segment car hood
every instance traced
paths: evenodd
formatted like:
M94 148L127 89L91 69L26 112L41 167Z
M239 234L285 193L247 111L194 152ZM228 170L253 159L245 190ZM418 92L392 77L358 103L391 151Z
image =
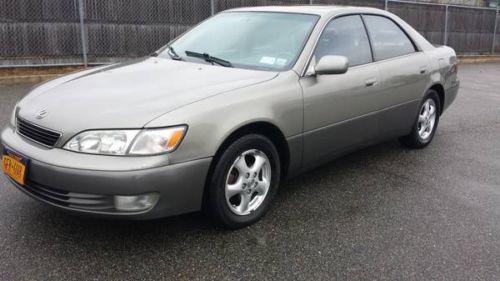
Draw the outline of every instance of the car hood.
M218 94L270 80L276 77L277 73L233 68L156 58L150 58L137 61L98 68L77 73L53 80L35 89L19 103L19 111L18 116L26 120L47 128L67 134L72 134L91 129L134 128L141 128L157 117L183 106L209 97ZM37 115L43 110L47 112L43 118Z

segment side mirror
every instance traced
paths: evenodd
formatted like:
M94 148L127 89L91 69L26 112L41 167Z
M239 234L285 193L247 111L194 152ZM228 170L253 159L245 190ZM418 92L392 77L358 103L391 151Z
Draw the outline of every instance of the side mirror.
M344 56L328 55L321 58L314 68L315 72L317 75L340 74L346 73L348 69L349 65L347 57Z

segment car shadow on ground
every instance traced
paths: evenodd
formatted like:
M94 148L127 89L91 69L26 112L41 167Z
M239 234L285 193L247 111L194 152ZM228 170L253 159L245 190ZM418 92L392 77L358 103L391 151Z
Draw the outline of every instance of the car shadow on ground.
M81 216L51 208L41 203L29 202L36 210L31 209L29 214L22 214L25 220L24 235L35 235L42 227L44 232L50 231L53 235L45 235L41 238L47 243L52 244L50 239L64 240L66 244L89 250L97 244L105 244L106 248L121 250L125 247L139 247L130 243L146 243L150 248L159 247L163 248L179 241L185 241L191 237L190 244L209 239L234 238L240 236L252 243L259 243L254 236L258 233L262 234L271 230L279 232L281 227L283 232L297 224L306 224L315 217L316 201L331 197L336 207L327 211L335 213L323 214L337 220L349 220L358 212L363 212L364 205L358 202L365 202L368 195L363 193L362 189L350 190L350 185L343 186L343 179L350 178L358 171L385 159L398 158L401 153L405 153L406 149L402 148L396 140L369 147L362 150L345 156L286 182L281 186L273 207L264 219L253 226L237 231L226 230L217 226L205 215L200 212L168 218L146 221L110 220ZM371 180L363 178L366 174L365 170L357 180L361 182ZM344 197L346 192L350 193L348 198Z

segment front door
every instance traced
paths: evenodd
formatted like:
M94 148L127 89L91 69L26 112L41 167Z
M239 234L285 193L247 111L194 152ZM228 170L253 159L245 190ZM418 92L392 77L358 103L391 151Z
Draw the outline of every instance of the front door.
M304 99L304 163L306 167L326 161L343 152L370 142L377 138L378 120L375 113L384 107L380 100L383 93L380 86L380 74L377 65L373 63L373 58L367 33L360 15L349 15L333 19L325 28L320 38L311 63L315 64L325 55L341 55L347 57L349 61L349 70L343 74L305 76L300 82L303 89Z

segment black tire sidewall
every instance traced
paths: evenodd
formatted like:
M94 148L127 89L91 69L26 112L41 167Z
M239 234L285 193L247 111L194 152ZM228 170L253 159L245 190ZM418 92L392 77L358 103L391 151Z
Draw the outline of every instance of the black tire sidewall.
M261 135L255 134L249 134L238 139L228 146L217 161L209 186L208 206L210 210L212 217L225 226L231 228L240 228L251 224L259 220L268 210L277 192L281 175L281 171L279 155L275 146L269 139ZM225 187L227 175L236 158L244 152L251 149L256 149L261 151L266 155L270 162L271 166L271 181L268 193L265 199L257 210L247 215L238 215L232 212L227 204L225 196Z

